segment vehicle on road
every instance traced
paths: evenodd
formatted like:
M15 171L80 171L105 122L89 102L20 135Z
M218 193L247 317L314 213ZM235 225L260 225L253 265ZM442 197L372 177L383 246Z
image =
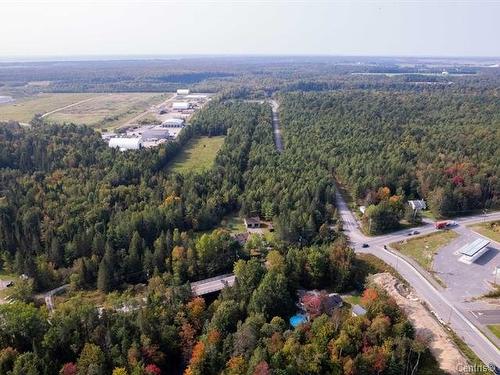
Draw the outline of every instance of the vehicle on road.
M362 246L362 248L367 248L370 246L366 243L363 243Z
M445 229L448 225L448 221L439 221L435 223L435 228L438 229Z
M435 228L438 229L445 229L451 227L457 226L458 224L457 222L452 220L453 221L439 221L435 223Z

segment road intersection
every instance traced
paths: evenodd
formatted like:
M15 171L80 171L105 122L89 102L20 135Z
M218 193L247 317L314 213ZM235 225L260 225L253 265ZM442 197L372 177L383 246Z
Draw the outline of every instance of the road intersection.
M438 284L433 282L429 274L419 266L407 260L399 254L383 247L406 238L408 230L396 232L376 237L368 237L363 234L355 217L339 192L336 193L337 208L344 225L343 228L346 235L350 240L352 245L356 252L373 254L396 269L399 274L414 288L418 296L442 320L472 349L485 364L494 363L498 366L500 362L500 350L476 327L467 314L462 311L462 306L449 299ZM467 225L489 220L500 220L500 212L487 215L473 216L456 220L459 225ZM431 223L426 223L419 229L420 235L428 234L437 231ZM366 243L369 247L362 247Z

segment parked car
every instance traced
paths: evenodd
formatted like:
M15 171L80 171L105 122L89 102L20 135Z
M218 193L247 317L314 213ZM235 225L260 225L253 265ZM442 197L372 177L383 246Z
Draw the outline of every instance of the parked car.
M420 232L416 230L412 231L413 236L414 235L416 235L420 234Z
M366 248L370 246L366 243L363 243L362 246L362 248Z

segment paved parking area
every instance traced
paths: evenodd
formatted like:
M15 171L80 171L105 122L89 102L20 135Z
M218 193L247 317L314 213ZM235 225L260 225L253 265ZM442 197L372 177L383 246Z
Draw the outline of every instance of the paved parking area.
M492 243L488 246L488 251L484 254L474 263L469 265L458 261L459 257L456 253L459 248L481 237L464 227L456 229L460 236L448 245L442 248L434 258L433 269L437 274L445 283L447 287L446 292L450 297L456 301L463 302L468 301L475 297L481 296L490 290L490 283L493 282L495 277L494 272L497 265L500 265L500 249L496 244Z

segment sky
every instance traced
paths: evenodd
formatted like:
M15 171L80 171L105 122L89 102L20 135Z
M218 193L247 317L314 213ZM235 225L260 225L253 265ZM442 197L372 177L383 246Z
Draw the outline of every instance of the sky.
M29 57L46 56L137 55L338 55L391 56L475 56L500 57L500 0L378 0L303 0L299 1L265 0L244 1L215 0L211 1L193 0L175 1L159 0L0 0L0 57L18 56Z

